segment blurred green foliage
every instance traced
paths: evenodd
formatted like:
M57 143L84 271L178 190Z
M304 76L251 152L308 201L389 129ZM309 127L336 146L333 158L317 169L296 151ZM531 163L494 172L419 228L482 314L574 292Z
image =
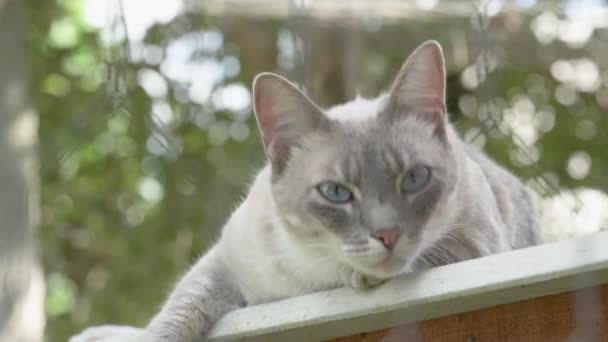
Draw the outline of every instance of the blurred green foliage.
M32 96L40 118L40 145L43 223L41 230L41 252L47 276L48 341L62 341L86 326L107 323L143 325L155 312L181 272L215 240L223 221L244 193L254 171L263 165L263 155L250 109L247 89L256 72L276 70L303 82L307 75L296 70L306 61L296 56L300 45L312 42L291 40L295 25L287 19L220 18L196 12L181 13L167 22L154 24L137 44L124 38L124 22L111 22L112 29L123 29L123 37L94 28L84 19L84 1L70 0L47 2L29 0ZM465 66L449 70L449 105L453 120L466 139L485 146L486 150L547 196L560 189L583 186L608 190L606 122L608 49L605 43L590 50L580 49L575 53L598 62L601 85L592 91L578 91L551 75L552 60L540 59L532 64L504 63L484 81L496 87L490 96L467 83ZM368 48L358 49L358 67L353 70L362 93L372 95L386 85L409 51L391 41L402 35L415 39L411 46L438 32L419 33L406 23L390 22L366 33L361 38ZM568 172L568 164L574 153L589 159L589 170L583 174ZM177 58L176 65L192 63L185 75L164 62L169 58ZM187 73L193 72L209 82L197 84ZM344 101L343 95L332 95L331 102ZM499 23L494 31L509 34ZM472 80L482 81L480 72ZM315 72L314 64L305 69ZM570 49L557 42L561 49Z

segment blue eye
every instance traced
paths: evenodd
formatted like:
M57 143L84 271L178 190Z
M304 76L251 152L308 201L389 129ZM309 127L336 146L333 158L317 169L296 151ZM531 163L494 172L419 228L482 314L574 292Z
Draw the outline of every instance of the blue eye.
M345 203L350 202L353 198L352 192L346 187L340 184L332 182L324 182L317 186L317 189L321 195L327 200L331 202L338 203Z
M400 185L402 192L407 193L411 193L416 192L422 189L430 181L431 175L431 171L429 167L418 165L413 167L405 173L402 179Z

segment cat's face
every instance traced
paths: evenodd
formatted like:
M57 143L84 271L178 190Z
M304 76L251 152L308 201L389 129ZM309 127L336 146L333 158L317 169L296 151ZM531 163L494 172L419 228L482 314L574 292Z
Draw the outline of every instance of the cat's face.
M441 215L445 212L441 206L453 187L455 165L449 147L436 137L432 126L415 118L407 119L390 126L373 118L362 122L334 122L330 133L307 137L303 142L308 148L295 150L285 169L273 184L274 198L287 226L300 244L325 245L341 259L362 272L379 277L390 277L402 272L441 230Z
M417 50L408 60L396 80L388 96L372 101L360 100L323 112L285 80L268 74L258 77L254 86L256 113L268 155L272 163L273 173L272 191L279 214L295 243L324 251L361 272L380 278L392 277L408 269L418 255L442 234L444 217L450 214L446 202L456 182L456 166L446 131L443 62L440 48L436 44L428 43Z

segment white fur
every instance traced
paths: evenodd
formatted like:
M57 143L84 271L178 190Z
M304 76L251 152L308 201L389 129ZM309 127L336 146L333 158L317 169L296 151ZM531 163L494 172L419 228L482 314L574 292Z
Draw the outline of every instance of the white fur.
M352 101L333 107L326 111L326 115L331 119L341 121L359 121L371 118L375 118L381 108L384 108L387 100L387 95L382 95L373 99L369 99L358 97Z
M337 265L329 258L319 252L319 248L303 248L293 243L276 214L270 190L270 169L267 165L258 175L251 189L250 194L233 215L225 227L219 244L219 248L228 266L238 282L247 302L253 304L299 295L330 287L337 287L340 283L340 279L337 275ZM278 265L279 261L297 271L298 279L284 274ZM268 225L273 225L272 236L272 246L269 246ZM269 251L269 247L277 249Z

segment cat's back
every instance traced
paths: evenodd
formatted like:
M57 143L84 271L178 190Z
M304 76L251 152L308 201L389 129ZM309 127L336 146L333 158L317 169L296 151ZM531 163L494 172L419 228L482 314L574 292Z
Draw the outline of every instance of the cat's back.
M504 223L511 234L511 245L513 249L527 247L541 243L540 229L537 217L535 206L526 186L516 177L485 154L476 147L469 144L463 143L465 152L469 158L479 165L489 184L496 201L496 204Z

